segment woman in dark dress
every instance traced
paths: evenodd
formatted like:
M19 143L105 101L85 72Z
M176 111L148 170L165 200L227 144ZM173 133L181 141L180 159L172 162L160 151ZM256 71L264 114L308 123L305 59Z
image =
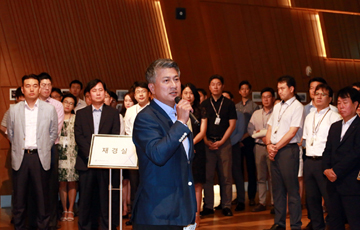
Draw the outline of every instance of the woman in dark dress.
M200 223L200 208L202 195L202 191L203 185L206 181L206 172L205 167L206 163L205 146L203 139L206 133L207 125L207 120L206 113L205 109L200 106L200 96L195 86L191 83L187 83L184 87L182 91L182 99L189 101L191 104L193 109L193 113L197 119L200 123L200 126L196 124L194 120L190 117L188 124L187 122L188 127L192 130L194 138L193 140L194 144L194 151L195 151L192 168L196 195L197 205L196 222L198 227Z

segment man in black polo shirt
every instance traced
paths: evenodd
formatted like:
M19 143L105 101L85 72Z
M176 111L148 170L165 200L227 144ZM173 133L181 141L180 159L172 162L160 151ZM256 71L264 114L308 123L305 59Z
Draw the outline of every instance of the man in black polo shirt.
M204 139L206 146L206 156L207 160L206 165L206 182L204 186L204 206L201 215L208 215L214 213L214 196L213 185L215 168L218 166L219 176L219 182L221 186L221 204L223 216L232 216L231 208L232 190L232 146L230 140L230 136L234 129L235 129L237 116L234 103L230 100L222 96L224 85L224 80L222 76L218 75L212 75L209 80L209 89L211 93L211 97L205 100L202 105L206 110L208 118L206 135Z

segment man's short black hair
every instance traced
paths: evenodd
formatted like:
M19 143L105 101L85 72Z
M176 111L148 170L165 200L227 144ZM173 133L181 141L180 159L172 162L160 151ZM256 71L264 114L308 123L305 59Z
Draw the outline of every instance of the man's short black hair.
M205 96L207 96L207 94L206 90L205 90L202 88L197 88L197 91L200 92Z
M52 92L56 92L61 96L63 96L63 94L59 88L53 87L55 88L52 88L51 94Z
M282 77L278 78L277 82L280 83L285 82L290 89L291 86L294 87L294 92L296 89L296 82L294 78L288 75L283 75L285 76L280 76Z
M242 81L239 83L239 91L242 85L247 85L248 85L248 86L251 91L252 87L251 84L246 80Z
M328 91L329 97L331 97L332 99L333 95L333 91L331 87L329 85L325 84L320 84L316 86L315 93L316 91L322 89L320 90L324 90Z
M72 84L79 84L81 87L81 91L83 88L83 84L78 80L75 80L71 81L71 82L69 86L71 89Z
M313 77L315 78L311 78L308 83L308 87L310 88L310 84L313 82L319 82L323 84L327 84L326 80L324 78L320 77Z
M340 98L350 98L352 102L352 103L356 102L360 103L360 95L359 91L349 86L341 89L340 89L337 95L337 99Z
M148 87L148 83L143 81L136 81L136 83L135 81L133 85L134 91L135 91L137 87L138 89L138 87L146 89L148 92L150 91Z
M22 92L21 87L19 87L16 89L15 96L17 98L18 98L22 96L23 98L24 96L24 94Z
M30 75L24 75L22 78L22 85L24 85L24 81L28 79L34 79L38 81L39 84L39 79L37 75L33 74L28 74Z
M270 92L273 98L274 96L275 98L275 93L274 89L270 87L267 87L261 90L261 95L265 92Z
M108 90L106 89L106 85L102 80L98 79L94 79L92 80L89 82L88 81L87 87L89 91L90 92L92 88L93 88L99 83L101 83L103 85L104 91Z
M110 98L111 96L114 100L115 98L115 101L118 101L118 97L116 93L112 91L110 91Z
M48 73L44 72L40 73L38 76L39 82L40 82L45 79L50 80L51 84L52 83L52 79L50 75Z
M221 75L215 74L216 75L212 75L209 79L209 85L213 79L217 79L221 81L222 85L224 85L224 79Z
M229 91L224 91L221 93L227 93L230 97L230 99L233 99L234 98L233 94Z

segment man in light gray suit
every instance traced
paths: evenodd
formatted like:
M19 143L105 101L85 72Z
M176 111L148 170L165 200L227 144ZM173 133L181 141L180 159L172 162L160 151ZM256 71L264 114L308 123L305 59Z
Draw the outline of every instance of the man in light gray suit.
M57 136L58 131L57 124L58 124L56 109L51 105L38 99L39 93L39 80L35 74L25 75L22 79L22 90L25 97L25 101L21 102L10 108L9 116L7 124L8 137L12 144L11 157L13 172L13 205L14 225L15 229L25 229L27 195L29 190L30 182L35 191L37 207L37 223L38 229L48 229L49 221L49 178L49 174L51 159L51 148Z

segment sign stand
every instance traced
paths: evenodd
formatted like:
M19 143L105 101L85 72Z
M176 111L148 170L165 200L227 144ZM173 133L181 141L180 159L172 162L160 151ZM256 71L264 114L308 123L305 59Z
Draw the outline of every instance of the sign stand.
M105 168L109 169L109 184L108 188L109 192L109 228L113 227L112 226L112 191L119 190L119 196L120 200L119 203L120 212L119 221L119 226L120 230L122 230L123 225L122 220L122 198L123 184L122 186L123 178L123 169L138 169L138 161L134 144L133 144L131 136L98 134L93 134L91 144L88 164L88 168ZM112 183L112 169L120 169L120 181L119 188L113 188Z

